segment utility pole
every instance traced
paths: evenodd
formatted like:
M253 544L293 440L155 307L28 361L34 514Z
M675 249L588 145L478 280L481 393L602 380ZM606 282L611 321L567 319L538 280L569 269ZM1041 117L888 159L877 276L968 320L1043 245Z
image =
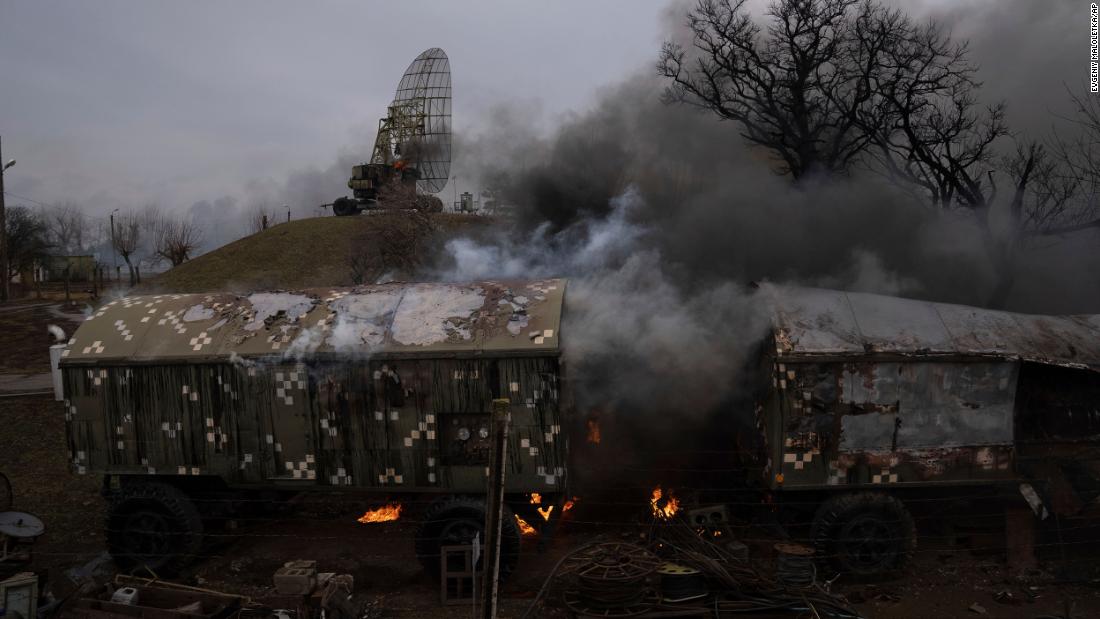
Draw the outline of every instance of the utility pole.
M3 164L2 151L2 145L0 145L0 187L0 279L2 279L2 285L0 285L0 302L5 302L9 300L9 281L8 244L6 222L5 199L3 177L4 179L4 170L11 166Z
M120 283L120 273L118 269L117 258L117 247L115 235L114 213L120 211L116 207L110 214L111 242L111 248L113 260L113 267L116 272L116 277L117 283Z
M485 534L484 574L482 578L481 596L482 600L482 619L495 619L498 601L502 527L508 438L510 421L510 399L493 399L490 465L487 494L487 505Z

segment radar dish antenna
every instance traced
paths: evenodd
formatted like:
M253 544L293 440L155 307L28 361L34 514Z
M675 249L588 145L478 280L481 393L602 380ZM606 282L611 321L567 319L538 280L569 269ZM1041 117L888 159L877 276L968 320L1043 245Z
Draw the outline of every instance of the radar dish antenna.
M341 197L331 203L335 215L350 215L378 206L379 200L389 200L380 195L380 190L389 185L407 186L414 194L435 194L442 190L449 178L451 155L451 80L449 60L441 48L430 48L416 57L402 76L385 117L380 120L372 155L368 162L354 166L347 186L353 190L353 198ZM417 209L433 211L442 210L442 202L437 198L427 195L414 195Z
M408 167L415 171L418 190L427 193L439 193L449 180L451 153L451 80L449 60L442 48L430 48L416 57L402 76L386 117L380 121L371 163Z

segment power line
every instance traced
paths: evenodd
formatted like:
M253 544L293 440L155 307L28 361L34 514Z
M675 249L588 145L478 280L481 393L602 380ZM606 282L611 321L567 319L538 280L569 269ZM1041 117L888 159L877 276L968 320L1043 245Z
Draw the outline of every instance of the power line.
M5 190L3 193L8 196L22 200L28 201L43 207L52 207L53 205L45 203L29 198L30 197L21 196Z

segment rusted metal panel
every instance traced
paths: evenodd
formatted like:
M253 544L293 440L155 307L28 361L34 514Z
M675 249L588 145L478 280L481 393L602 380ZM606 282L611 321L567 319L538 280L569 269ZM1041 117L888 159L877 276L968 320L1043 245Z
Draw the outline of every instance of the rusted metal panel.
M870 294L762 284L759 291L769 306L777 355L781 357L890 355L917 356L993 357L1100 370L1100 316L1035 316Z
M849 485L990 483L1017 480L1034 484L1046 505L1056 513L1075 513L1100 498L1100 466L1088 457L1100 436L1100 316L1036 316L866 294L762 284L760 291L772 320L772 347L765 356L773 367L772 392L761 399L756 411L768 452L767 478L773 487L808 488Z
M204 363L233 357L402 354L557 353L560 336L560 320L565 281L551 279L526 282L510 282L383 284L352 288L260 293L244 296L221 294L154 295L122 298L109 302L87 317L62 353L62 365L147 361Z
M775 362L779 402L774 414L783 428L782 443L771 443L785 487L836 485L855 483L880 484L975 481L1010 477L1013 473L1013 412L1018 366L1010 362L950 362L928 361L892 362L785 362Z

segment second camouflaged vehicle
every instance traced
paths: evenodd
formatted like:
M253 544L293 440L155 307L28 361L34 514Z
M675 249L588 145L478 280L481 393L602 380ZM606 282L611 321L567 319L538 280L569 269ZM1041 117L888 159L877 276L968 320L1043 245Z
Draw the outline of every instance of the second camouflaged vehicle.
M870 294L762 284L758 301L769 308L772 326L763 351L756 411L762 475L775 500L793 507L815 507L811 535L820 556L845 573L872 578L898 571L916 546L913 508L943 509L947 499L1006 506L1026 501L1041 520L1051 512L1066 515L1079 512L1100 495L1100 464L1094 456L1100 443L1100 315L1060 316L1029 315Z
M205 526L258 502L309 489L368 489L387 494L438 495L417 535L417 553L430 569L438 565L439 545L466 543L483 528L491 401L499 397L511 400L511 426L505 499L527 522L541 522L529 500L529 493L541 493L544 505L563 502L566 477L565 404L561 401L560 322L565 282L558 280L461 284L389 284L288 293L155 295L123 298L107 303L86 319L70 340L61 361L72 464L79 474L102 474L109 502L108 542L111 553L121 562L171 570L200 551ZM520 539L514 518L505 518L505 568L515 564Z

